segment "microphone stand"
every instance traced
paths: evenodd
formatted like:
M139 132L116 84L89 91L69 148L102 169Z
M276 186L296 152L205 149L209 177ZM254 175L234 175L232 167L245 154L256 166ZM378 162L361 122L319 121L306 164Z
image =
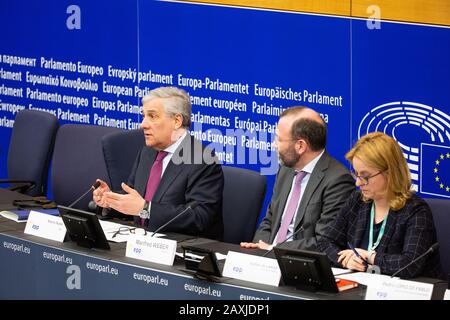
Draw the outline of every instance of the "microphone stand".
M189 203L187 207L182 211L174 217L164 224L158 228L152 233L150 237L152 237L158 232L173 221L179 217L190 209L194 209L197 205L197 203L198 202L194 201L190 203Z
M93 185L82 195L68 206L70 208L79 201L87 195L90 191L94 190L100 186L100 182L97 181L97 182L93 184L95 185Z
M396 276L399 273L407 268L421 259L427 255L433 252L439 248L439 243L435 243L424 253L418 257L414 259L409 263L405 266L398 270L393 274L392 273L391 278Z

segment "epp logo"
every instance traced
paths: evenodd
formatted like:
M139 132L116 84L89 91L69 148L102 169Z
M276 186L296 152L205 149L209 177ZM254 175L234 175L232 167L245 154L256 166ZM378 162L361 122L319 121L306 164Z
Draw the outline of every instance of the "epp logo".
M232 271L233 269L233 272L239 273L242 273L243 271L243 269L239 267L235 267L237 266L233 267Z

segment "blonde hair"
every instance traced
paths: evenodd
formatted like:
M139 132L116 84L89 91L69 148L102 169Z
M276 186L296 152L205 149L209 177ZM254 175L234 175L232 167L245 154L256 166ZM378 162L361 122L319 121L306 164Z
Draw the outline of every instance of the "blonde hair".
M345 156L348 161L352 162L354 157L358 158L367 165L377 169L386 173L387 181L387 186L386 195L390 208L394 210L398 210L404 207L407 200L412 196L411 185L411 176L405 159L402 151L398 143L391 137L381 132L372 132L360 138L349 152ZM368 199L363 198L364 201L368 201Z

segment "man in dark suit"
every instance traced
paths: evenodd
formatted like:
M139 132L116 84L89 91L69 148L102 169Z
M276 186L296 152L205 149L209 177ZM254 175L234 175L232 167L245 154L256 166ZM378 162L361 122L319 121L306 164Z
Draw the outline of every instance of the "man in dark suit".
M146 144L138 155L127 184L122 183L124 194L112 192L107 184L102 181L100 187L93 192L93 200L101 207L113 209L122 213L134 216L135 223L153 231L173 218L185 208L187 204L196 201L196 206L177 218L161 231L166 232L175 232L217 239L221 239L223 235L222 209L223 175L222 169L212 151L202 146L201 142L194 139L187 131L191 123L191 103L189 97L185 91L174 87L162 87L153 90L143 97L143 118L141 126L144 132Z
M277 129L277 136L275 141L281 165L278 172L272 198L265 217L256 232L252 243L241 243L241 247L252 248L269 249L275 245L292 248L308 250L317 250L317 240L324 235L328 226L345 202L354 188L354 181L348 170L325 151L326 139L326 127L325 123L318 113L311 109L303 107L294 107L286 110L281 114Z

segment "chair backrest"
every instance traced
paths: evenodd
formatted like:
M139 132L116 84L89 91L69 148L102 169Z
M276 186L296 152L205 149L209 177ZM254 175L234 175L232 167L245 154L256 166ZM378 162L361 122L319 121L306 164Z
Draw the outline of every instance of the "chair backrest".
M266 177L254 171L235 167L223 166L224 180L223 203L224 242L234 243L247 242L252 240L265 195L266 187Z
M432 212L437 234L437 238L440 245L440 259L443 272L445 276L450 275L450 200L428 198L424 199L430 207Z
M107 172L111 185L112 190L121 190L121 183L124 182L126 183L130 174L138 153L145 144L144 134L142 130L132 130L128 131L113 132L102 137L101 141Z
M25 109L19 112L15 119L11 136L8 154L8 179L13 180L22 180L33 181L36 186L27 193L32 196L42 195L46 195L47 191L48 173L49 165L53 150L55 140L55 136L59 126L57 118L52 114L41 111Z
M97 178L101 179L108 183L109 181L103 156L101 144L101 138L108 133L121 131L121 129L91 125L71 124L67 124L60 127L57 134L56 139L52 163L51 176L52 189L54 200L59 204L67 206L87 191L90 186L92 186ZM92 199L92 195L88 195L77 203L74 207L84 210L88 210L88 204Z

